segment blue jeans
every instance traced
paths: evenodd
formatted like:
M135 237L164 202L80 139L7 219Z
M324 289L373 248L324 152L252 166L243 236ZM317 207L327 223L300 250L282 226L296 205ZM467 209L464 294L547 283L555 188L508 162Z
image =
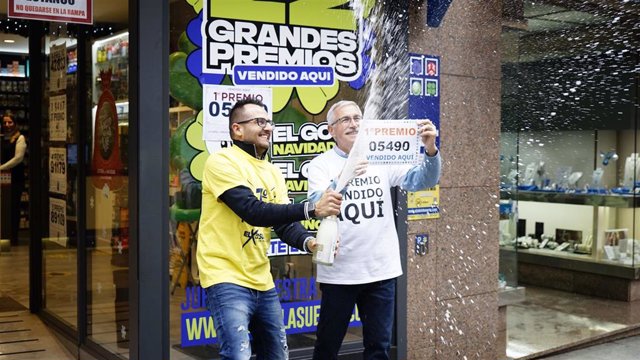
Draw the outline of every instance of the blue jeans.
M336 359L347 329L355 305L357 304L362 325L364 350L363 359L368 360L388 360L394 319L396 278L367 284L345 285L319 284L322 292L321 306L313 358L315 360L332 360Z
M222 360L249 360L251 355L250 331L253 338L253 345L258 360L283 360L288 359L288 348L281 306L276 290L259 291L228 283L221 283L206 288L206 298L207 307L213 317L215 328L220 346L220 355Z

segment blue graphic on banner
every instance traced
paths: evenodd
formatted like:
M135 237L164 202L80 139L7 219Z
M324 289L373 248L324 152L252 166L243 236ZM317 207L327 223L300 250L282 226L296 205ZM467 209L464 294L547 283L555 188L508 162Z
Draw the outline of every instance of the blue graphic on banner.
M335 83L334 68L327 66L273 66L251 65L236 65L233 69L233 78L235 85L291 86L331 86Z
M305 278L279 279L274 281L283 310L283 322L287 334L308 333L314 333L318 323L320 311L320 300L307 300L317 297L315 277ZM181 315L181 346L185 347L212 344L217 342L216 334L213 320L206 308L206 292L199 286L190 286L185 289L185 300L180 307L184 311ZM355 307L348 327L358 327L362 326L357 308Z
M181 346L184 347L209 344L213 344L217 342L216 334L213 319L208 311L204 311L200 312L195 312L183 313L181 316Z
M430 215L439 214L439 209L435 207L422 207L418 208L412 208L408 209L408 215Z
M430 119L440 130L440 59L436 56L409 53L410 61L409 86L408 115L410 119ZM436 140L436 144L439 148L439 136Z
M307 253L306 251L302 250L292 247L278 239L272 238L269 249L268 248L267 256L271 257L273 256L296 255L306 255Z

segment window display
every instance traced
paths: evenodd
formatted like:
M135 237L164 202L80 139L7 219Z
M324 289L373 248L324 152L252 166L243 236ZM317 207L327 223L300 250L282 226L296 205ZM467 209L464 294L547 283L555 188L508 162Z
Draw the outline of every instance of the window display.
M514 203L515 225L507 223L509 211L501 211L500 243L502 251L515 251L538 264L576 269L575 261L591 266L640 267L640 257L635 256L640 238L640 162L638 158L639 134L637 113L637 70L637 60L630 52L628 47L633 25L610 14L595 14L584 24L564 23L562 28L546 29L538 14L548 10L543 4L529 3L524 6L525 28L503 28L504 54L502 68L501 198L503 203Z
M635 176L636 166L634 153L630 154L624 168L619 170L615 168L618 163L613 155L597 156L594 148L608 146L607 142L614 142L617 136L605 136L607 131L557 132L552 133L532 132L526 135L526 142L522 143L523 135L507 135L503 138L521 142L518 157L520 163L528 164L524 170L503 167L501 197L506 200L518 201L518 217L523 230L514 237L510 227L501 224L501 246L506 247L516 246L520 251L534 252L540 254L590 260L598 262L614 263L626 266L640 266L640 258L634 256L634 249L639 236L638 225L633 220L640 203L637 184L630 183L626 178ZM611 242L611 237L617 233L612 231L617 228L627 228L624 233L625 245L623 255L619 251L619 244ZM513 185L514 171L518 171L516 177L520 182ZM593 174L592 179L585 179L584 172ZM535 161L527 160L532 158L543 159ZM504 141L503 148L508 149ZM574 144L575 138L580 141Z

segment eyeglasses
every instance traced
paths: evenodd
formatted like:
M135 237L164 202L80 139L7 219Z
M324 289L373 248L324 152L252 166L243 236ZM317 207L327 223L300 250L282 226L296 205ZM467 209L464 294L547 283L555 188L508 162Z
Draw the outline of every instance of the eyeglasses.
M265 128L268 123L271 126L275 125L273 124L275 123L271 120L263 118L253 118L247 120L236 122L238 124L247 123L253 121L255 121L257 125L261 127L261 128Z
M347 125L352 121L357 125L359 124L362 119L362 116L358 115L354 115L356 116L345 116L338 119L332 123L332 125L338 123L339 123L343 125Z

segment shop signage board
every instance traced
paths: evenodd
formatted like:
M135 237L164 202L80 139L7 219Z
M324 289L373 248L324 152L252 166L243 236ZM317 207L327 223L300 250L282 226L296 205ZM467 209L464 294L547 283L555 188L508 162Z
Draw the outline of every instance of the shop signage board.
M70 0L50 1L18 0L8 0L8 18L20 18L34 20L51 21L73 23L84 24L93 25L93 0Z

